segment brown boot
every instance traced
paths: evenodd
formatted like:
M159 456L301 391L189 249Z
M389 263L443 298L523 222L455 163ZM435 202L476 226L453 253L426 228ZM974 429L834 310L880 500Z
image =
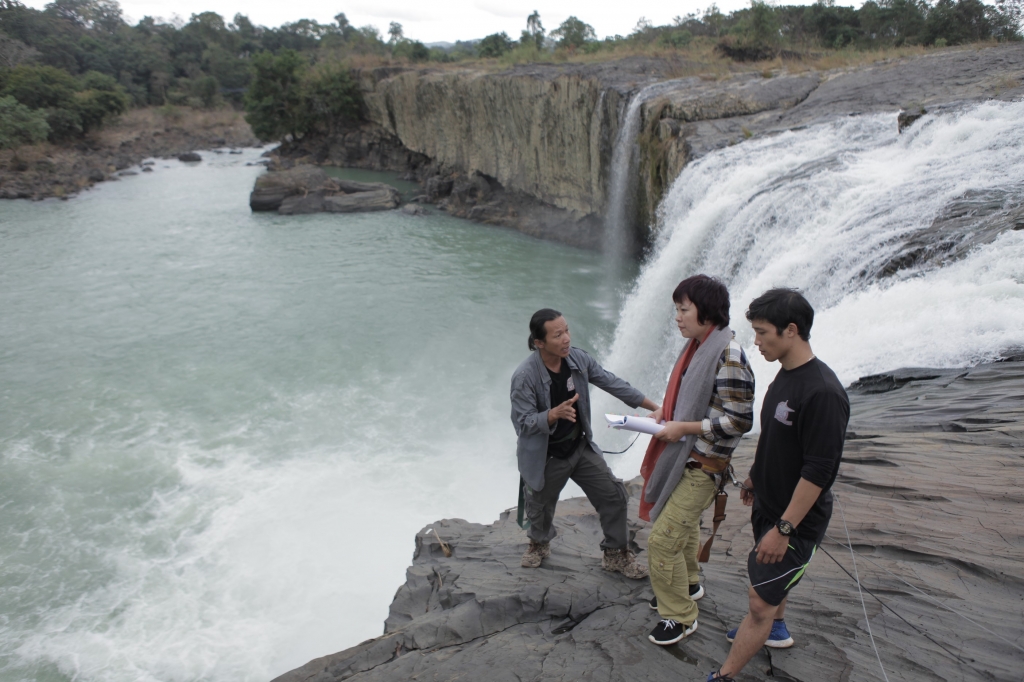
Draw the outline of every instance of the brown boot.
M647 565L637 562L632 552L625 548L617 550L605 550L602 562L602 567L606 570L614 572L618 572L631 579L642 579L647 578L649 574Z
M521 561L521 566L527 568L536 568L540 566L543 559L550 555L550 547L549 543L538 543L531 540L528 548L524 554Z

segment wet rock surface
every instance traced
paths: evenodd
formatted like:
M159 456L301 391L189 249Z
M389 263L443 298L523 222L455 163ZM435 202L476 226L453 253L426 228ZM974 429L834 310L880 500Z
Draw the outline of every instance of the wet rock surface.
M862 380L850 388L853 417L835 490L838 501L826 540L788 606L786 619L796 643L792 649L759 652L738 680L876 680L882 677L868 631L868 623L889 680L1020 680L1024 638L1024 582L1019 567L1024 559L1024 538L1019 521L1024 498L1019 489L1024 463L1024 362L1010 361L957 370L900 370ZM600 527L586 499L560 501L551 555L538 570L518 566L527 540L508 511L490 526L449 519L429 526L451 545L453 556L445 557L435 534L425 529L416 535L413 563L393 602L383 635L281 675L275 682L332 682L338 680L702 680L729 652L725 632L736 626L746 611L746 555L752 545L748 511L734 493L702 579L708 594L700 601L699 631L675 646L661 648L646 640L658 617L646 604L652 594L647 581L632 581L600 569ZM639 480L630 483L632 528L638 549L646 549L647 527L636 519ZM752 461L754 440L746 439L734 459L737 471L745 471ZM852 575L857 572L865 591L863 608ZM844 525L858 554L854 570Z
M283 215L296 215L326 212L343 213L389 210L397 208L400 202L399 192L393 187L384 183L365 183L333 178L317 166L297 166L286 170L269 171L256 179L254 190L250 195L250 208L254 211L275 211Z

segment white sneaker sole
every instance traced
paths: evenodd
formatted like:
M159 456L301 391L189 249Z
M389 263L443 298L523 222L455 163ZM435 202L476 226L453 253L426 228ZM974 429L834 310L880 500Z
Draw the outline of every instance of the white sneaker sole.
M783 649L792 647L794 645L794 641L791 637L784 640L767 640L764 645L770 648ZM729 637L727 633L726 637L727 641L731 643L734 642L734 638Z
M767 640L764 645L770 648L783 649L792 647L794 645L794 641L791 637L784 640Z
M694 633L698 627L698 622L695 620L688 628L684 629L682 633L676 638L669 640L656 640L653 635L649 635L648 639L653 643L662 646L669 646L678 642Z

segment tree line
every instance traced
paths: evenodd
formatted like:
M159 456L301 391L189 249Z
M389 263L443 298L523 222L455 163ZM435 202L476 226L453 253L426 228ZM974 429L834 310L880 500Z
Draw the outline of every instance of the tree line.
M847 49L866 50L917 45L942 47L984 41L1021 41L1024 18L1024 0L997 0L996 5L987 5L979 0L936 0L933 4L923 0L867 0L860 8L837 6L834 0L821 0L811 5L796 6L774 5L762 0L751 0L750 7L724 14L713 4L704 12L675 17L671 25L658 27L642 16L629 36L617 35L597 40L593 27L573 15L546 36L537 11L531 14L518 42L503 32L487 36L478 44L478 56L497 57L517 51L560 50L590 54L616 51L624 47L652 46L683 48L696 38L712 39L725 56L742 59L768 59L783 51L796 56L809 51Z
M385 38L374 26L353 27L342 12L329 24L303 19L274 28L255 25L246 15L236 14L230 21L211 11L168 21L147 17L129 26L116 0L55 0L39 11L14 0L0 0L0 148L46 140L63 142L79 138L131 107L173 105L209 108L224 105L244 106L256 134L266 140L318 131L328 132L360 113L359 89L349 68L352 63L439 62L485 59L542 61L574 55L640 49L683 50L692 42L713 41L720 53L735 59L764 59L787 51L797 54L815 50L864 49L908 45L942 46L993 40L1020 40L1023 0L998 0L994 6L973 0L868 0L859 8L836 6L833 0L822 0L810 6L778 6L752 0L750 7L724 15L714 4L705 11L678 17L668 26L656 26L642 17L630 35L598 39L592 26L573 15L548 33L537 11L529 15L517 40L503 32L448 46L429 46L405 36L402 25L392 21Z

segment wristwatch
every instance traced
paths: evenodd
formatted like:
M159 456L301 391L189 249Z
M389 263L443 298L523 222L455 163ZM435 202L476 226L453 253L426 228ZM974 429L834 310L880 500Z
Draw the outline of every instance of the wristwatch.
M776 527L780 535L789 537L793 535L795 530L793 525L789 522L784 519L780 519L776 524Z

